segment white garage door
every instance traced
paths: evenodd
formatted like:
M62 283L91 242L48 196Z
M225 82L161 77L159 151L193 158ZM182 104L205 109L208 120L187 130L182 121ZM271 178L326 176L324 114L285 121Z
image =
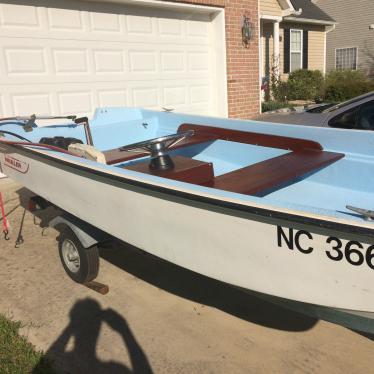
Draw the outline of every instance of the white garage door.
M202 12L202 7L188 7L156 8L149 5L145 6L71 1L45 1L32 0L0 4L0 116L36 114L91 114L97 106L136 106L157 109L168 107L184 112L220 115L227 115L226 97L225 60L222 13L210 10Z

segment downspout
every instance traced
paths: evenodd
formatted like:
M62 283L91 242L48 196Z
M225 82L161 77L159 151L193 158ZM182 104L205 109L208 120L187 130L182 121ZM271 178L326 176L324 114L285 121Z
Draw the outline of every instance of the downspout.
M326 26L325 28L324 45L324 63L323 72L324 76L326 74L327 54L327 34L332 31L335 30L336 26L336 24L332 24L334 25Z
M261 115L262 111L262 83L263 67L262 69L263 60L262 31L261 20L260 9L260 5L258 1L258 10L257 14L258 18L258 51L259 75L258 79L259 87L259 112Z

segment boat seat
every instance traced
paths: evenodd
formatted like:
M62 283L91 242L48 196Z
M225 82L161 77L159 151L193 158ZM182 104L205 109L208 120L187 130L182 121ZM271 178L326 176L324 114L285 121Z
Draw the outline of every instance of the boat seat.
M172 169L164 170L151 170L149 167L149 160L147 160L128 165L120 166L124 169L131 170L147 174L155 175L161 177L200 185L204 185L211 182L214 177L213 167L212 163L205 162L182 156L174 156L173 159L174 166Z
M304 149L295 151L276 157L224 174L215 178L210 182L204 185L214 188L244 194L262 196L266 193L290 183L303 176L335 162L344 157L344 154L311 149Z
M90 160L105 164L106 160L104 154L100 151L90 145L78 143L73 143L68 146L68 151L73 154L80 157Z
M143 157L149 155L145 152L121 151L120 148L115 148L107 151L103 151L107 164L111 165L132 160ZM173 150L189 146L200 144L211 141L216 140L217 136L210 134L197 134L189 138L184 139L170 149Z
M218 139L242 143L289 150L296 151L306 149L323 150L322 146L317 142L305 139L287 137L278 135L272 135L252 132L228 129L209 126L184 123L178 127L178 132L182 132L190 130L195 130L195 135L191 138L202 136L212 137Z

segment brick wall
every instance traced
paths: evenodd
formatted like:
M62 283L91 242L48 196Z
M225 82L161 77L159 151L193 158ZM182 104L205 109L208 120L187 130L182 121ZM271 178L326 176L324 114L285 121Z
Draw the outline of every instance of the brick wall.
M259 44L258 15L258 0L187 0L185 1L173 0L179 2L215 6L225 8L227 69L228 107L230 117L245 118L249 118L259 113ZM242 20L243 14L247 15L255 28L254 37L250 42L249 47L245 48L242 43L241 32Z

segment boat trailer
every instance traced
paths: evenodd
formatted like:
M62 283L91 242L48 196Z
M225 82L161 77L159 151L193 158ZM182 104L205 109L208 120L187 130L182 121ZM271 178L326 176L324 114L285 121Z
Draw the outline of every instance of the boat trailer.
M109 293L109 286L94 281L98 275L100 261L99 250L99 246L114 241L113 237L99 229L63 210L39 196L34 196L29 199L28 210L33 214L40 212L50 207L55 208L58 212L57 216L49 221L48 226L56 229L60 233L58 237L58 248L61 262L65 271L70 278L76 282L84 285L102 294Z

